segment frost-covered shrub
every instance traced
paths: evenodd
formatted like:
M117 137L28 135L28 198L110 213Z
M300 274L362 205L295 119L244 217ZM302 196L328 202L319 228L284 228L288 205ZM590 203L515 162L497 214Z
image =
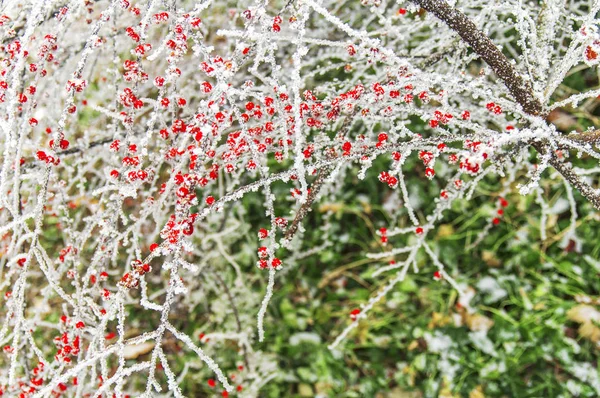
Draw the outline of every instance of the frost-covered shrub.
M474 245L480 244L490 230L502 222L510 191L534 196L541 209L540 234L544 240L548 208L540 179L563 181L572 221L564 242L576 245L577 202L600 210L600 197L591 180L599 169L576 167L575 161L600 158L594 146L600 135L594 131L564 135L547 119L551 111L597 98L600 90L569 94L556 89L574 68L597 66L600 49L596 1L565 2L464 1L448 3L441 0L335 2L304 0L275 2L161 1L8 1L0 4L2 41L0 92L2 168L0 174L0 282L4 296L0 341L3 351L0 386L7 397L183 395L179 385L197 364L185 363L177 374L171 369L180 349L193 353L214 375L206 383L224 394L256 395L278 372L276 356L254 348L277 323L264 322L277 277L305 258L332 244L328 225L336 220L325 214L321 246L303 246L306 216L318 201L335 201L347 189L348 175L364 179L382 158L387 166L377 171L380 189L392 192L391 224L379 230L383 251L364 255L381 260L372 273L390 281L360 308L348 309L345 329L330 341L330 349L340 347L362 318L410 272L418 272L416 257L424 254L437 269L432 277L464 292L428 240L447 210L456 203L468 203L486 178L500 181L501 190L489 193L490 215ZM432 212L421 220L413 209L408 176L426 181ZM242 203L247 195L260 195L264 203L261 226L252 225ZM240 234L253 234L255 248L235 247ZM221 353L234 342L237 360L228 356L226 373ZM199 320L189 315L199 307L205 315Z

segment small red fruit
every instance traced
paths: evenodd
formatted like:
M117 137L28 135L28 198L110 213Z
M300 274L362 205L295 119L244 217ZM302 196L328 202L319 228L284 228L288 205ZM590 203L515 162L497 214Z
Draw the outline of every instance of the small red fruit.
M258 236L261 240L266 238L267 236L268 238L268 231L266 229L262 228L261 228L258 233Z

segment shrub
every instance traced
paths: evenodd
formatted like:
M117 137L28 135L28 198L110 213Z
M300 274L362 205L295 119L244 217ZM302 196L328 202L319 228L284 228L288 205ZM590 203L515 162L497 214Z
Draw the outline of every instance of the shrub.
M154 1L136 3L125 0L73 2L32 0L4 3L0 26L3 38L0 88L2 168L0 174L0 281L4 294L0 339L4 352L0 383L8 396L139 396L219 393L255 396L279 374L278 355L269 342L276 340L281 319L267 315L277 280L313 256L342 246L344 232L334 227L341 207L362 184L370 184L369 206L383 206L388 218L375 227L379 242L362 253L371 265L368 277L386 281L384 286L344 313L323 315L338 320L328 347L336 353L375 308L424 264L439 288L447 284L461 296L456 302L482 347L490 322L472 315L472 290L464 280L456 256L434 238L447 218L478 214L464 251L484 246L489 260L499 250L491 239L520 205L536 219L519 218L518 222L535 226L537 241L547 242L555 195L564 196L569 220L561 232L564 251L581 251L577 223L600 208L600 196L594 185L599 154L594 147L600 136L592 127L595 117L587 110L600 94L600 89L573 88L568 79L596 66L600 49L597 2L508 2L421 0L395 3L367 0L341 3L310 0L274 2ZM556 116L583 107L583 130L562 124ZM423 337L433 352L450 347L444 336L433 333ZM197 370L207 385L180 387ZM483 279L478 290L499 292L493 281ZM600 392L600 384L580 373L578 377ZM294 337L300 341L315 339L311 334ZM570 317L585 325L576 311ZM319 216L310 212L321 203Z

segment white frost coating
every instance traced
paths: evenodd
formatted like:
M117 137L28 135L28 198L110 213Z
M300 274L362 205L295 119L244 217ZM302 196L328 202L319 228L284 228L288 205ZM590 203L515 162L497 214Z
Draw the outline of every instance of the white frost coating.
M207 356L201 348L195 345L189 337L175 329L171 324L167 323L166 328L172 333L190 349L195 352L206 365L214 372L218 379L223 385L227 391L233 391L233 386L230 385L226 377L215 362L211 358Z
M370 278L387 284L370 298L330 346L339 348L361 320L411 272L435 272L431 283L466 292L458 300L467 309L474 290L461 285L457 266L441 256L449 213L475 211L473 202L482 203L483 217L474 217L471 248L486 244L486 239L519 203L503 203L520 183L523 194L535 194L528 212L540 214L541 238L551 245L555 227L548 228L552 218L570 214L562 245L580 250L576 227L589 212L576 191L595 196L600 157L592 130L583 135L561 130L545 118L527 115L488 65L479 74L470 68L482 60L431 12L422 18L416 5L399 4L409 13L405 17L377 0L348 5L329 0L278 2L255 0L234 5L221 1L50 1L3 1L1 21L0 117L0 287L6 304L0 307L0 342L7 360L0 379L5 396L19 395L21 386L36 385L29 396L47 397L66 386L65 395L81 397L93 393L140 396L162 395L183 396L189 371L199 369L200 377L216 377L229 392L242 380L244 394L260 397L261 387L282 374L269 348L252 349L278 326L267 310L275 293L275 277L283 281L307 259L334 251L349 243L350 234L335 235L336 216L347 209L354 185L374 183L388 219L375 227L373 253L365 253ZM596 100L600 90L565 93L558 89L567 77L598 66L600 50L597 14L600 2L534 2L449 1L501 46L542 104L544 111L579 112ZM216 362L233 357L245 369L233 384ZM168 348L179 343L198 355L181 365ZM149 357L129 362L129 346L144 342ZM501 290L484 277L478 289L498 299ZM197 315L204 336L194 336L185 325ZM563 175L546 168L572 165L574 176L562 181ZM599 385L583 368L572 370L591 385ZM548 151L534 156L531 143L543 143ZM290 342L317 341L314 336L297 334ZM449 376L454 372L449 355L441 357ZM365 200L364 211L382 208ZM321 170L327 170L320 186L315 181ZM501 362L490 364L488 371L501 369ZM521 240L529 230L516 226ZM32 375L40 375L41 385L33 384ZM259 197L259 207L244 207ZM263 283L266 292L250 289ZM308 192L319 190L312 203ZM134 390L145 382L146 392ZM595 268L598 261L584 257Z
M264 319L267 309L268 304L273 294L273 290L275 281L275 276L276 270L270 267L266 292L261 304L257 317L257 328L260 342L264 341L265 336L264 327Z
M442 353L446 352L450 349L453 344L453 340L448 336L445 335L438 331L433 334L426 332L423 337L427 343L427 347L428 351L435 353Z
M487 294L487 298L486 302L492 303L497 301L507 296L508 292L500 286L497 280L489 276L485 276L477 282L476 287L483 293Z
M377 303L386 296L388 292L392 290L397 284L404 280L410 264L408 260L403 268L397 272L397 273L377 295L373 297L361 308L361 312L357 315L356 319L341 332L337 337L328 347L331 351L335 349L344 341L346 337L352 330L358 326L360 320L366 317L366 315L373 307ZM414 253L416 256L416 249L410 254ZM414 255L410 256L414 258Z
M487 331L478 331L476 332L471 332L468 334L469 338L476 348L489 355L494 357L498 356L493 343L487 336Z

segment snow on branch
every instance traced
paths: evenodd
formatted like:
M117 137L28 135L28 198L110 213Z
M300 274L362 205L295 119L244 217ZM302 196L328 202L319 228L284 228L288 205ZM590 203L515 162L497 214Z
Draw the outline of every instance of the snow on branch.
M51 2L24 0L0 5L0 162L0 286L4 303L0 310L0 395L31 397L104 395L117 396L186 395L185 381L190 375L207 378L205 388L260 397L260 389L279 374L277 356L256 343L269 342L278 331L272 303L292 268L324 249L338 250L333 230L336 203L347 200L355 185L370 179L385 193L389 224L376 226L380 249L363 255L374 268L369 276L382 285L360 308L352 309L340 332L333 330L330 348L339 350L380 301L412 272L431 272L440 285L463 292L460 270L441 257L433 235L455 204L467 206L485 197L491 203L474 241L479 245L501 222L509 204L505 198L519 186L540 207L542 239L546 241L549 207L543 184L558 181L570 211L569 237L575 240L577 219L592 207L599 210L597 128L584 132L561 131L547 116L552 109L572 109L597 98L599 89L564 94L559 88L570 73L596 67L600 61L599 2L553 2L541 11L538 3L424 0L397 3L378 0L336 2L327 0L243 1L234 5L218 0L139 1L119 0ZM479 188L490 181L498 182L499 192ZM185 366L175 359L185 351Z

